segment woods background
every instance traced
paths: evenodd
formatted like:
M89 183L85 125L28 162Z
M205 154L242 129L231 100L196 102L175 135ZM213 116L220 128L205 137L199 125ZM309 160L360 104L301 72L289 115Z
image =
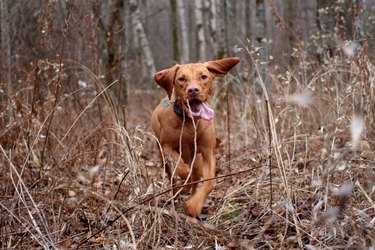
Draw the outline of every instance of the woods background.
M297 64L301 63L295 52L300 49L304 52L305 60L323 58L326 53L333 54L347 40L357 41L362 45L368 42L368 51L374 51L374 41L372 35L375 31L374 18L375 2L371 0L315 1L276 0L272 1L240 0L236 1L224 0L200 0L190 1L172 0L150 1L122 0L104 1L13 1L1 0L1 82L11 84L2 95L2 99L8 99L7 95L17 91L25 80L25 71L33 70L41 62L57 63L62 60L71 60L86 66L95 74L104 78L107 85L115 79L121 80L117 87L123 99L126 87L133 86L148 88L153 88L152 76L155 71L168 67L175 63L182 63L221 58L227 56L238 56L242 58L241 68L246 77L254 77L252 62L243 47L251 46L260 48L261 58L266 61L272 56L270 63L279 65L285 71ZM71 79L67 79L64 84L72 84ZM66 77L70 78L74 75L68 73ZM374 53L369 53L371 59Z
M0 0L0 249L69 249L73 248L120 249L239 249L373 249L375 245L375 183L375 101L375 39L375 0L110 0L106 1L24 0ZM170 185L164 174L157 143L149 126L151 112L165 94L153 81L153 73L176 64L217 59L237 55L242 61L226 78L217 81L216 90L210 101L215 110L217 133L222 142L218 149L216 187L199 223L185 220L183 202L171 198Z

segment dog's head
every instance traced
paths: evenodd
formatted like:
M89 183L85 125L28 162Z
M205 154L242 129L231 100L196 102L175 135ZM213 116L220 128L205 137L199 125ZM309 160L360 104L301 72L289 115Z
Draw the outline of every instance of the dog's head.
M213 110L208 106L207 102L209 97L213 91L213 81L215 77L223 77L241 60L235 56L233 58L229 58L201 63L197 63L180 65L177 64L170 68L157 72L154 76L155 81L166 90L166 91L170 99L174 88L177 103L178 102L192 117L202 118L206 120L211 120L213 117Z

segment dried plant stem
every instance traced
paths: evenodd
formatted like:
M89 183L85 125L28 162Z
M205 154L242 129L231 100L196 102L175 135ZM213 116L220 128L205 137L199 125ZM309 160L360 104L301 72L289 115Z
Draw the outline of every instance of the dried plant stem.
M123 175L123 177L122 177L117 189L117 190L112 200L112 201L116 200L118 194L121 186L123 182L129 173L131 171L127 170ZM112 204L111 202L107 209L105 214L107 214L111 208L111 204Z
M93 234L89 237L81 241L79 245L78 244L77 249L82 245L92 238L106 230L107 228L111 226L125 214L137 207L153 200L157 197L165 194L173 190L174 189L179 189L189 185L201 183L207 181L215 180L223 178L227 178L235 175L239 175L250 172L263 167L262 165L255 167L229 174L201 180L187 183L186 184L170 188L166 190L162 191L157 194L145 199L137 204L130 207L121 212L121 215L119 215L111 221L109 221L107 225Z
M36 232L39 237L41 241L36 238L39 244L46 249L48 249L51 247L55 248L55 244L50 232L49 231L49 227L46 219L43 213L35 202L27 187L23 181L20 174L15 167L8 157L5 151L0 144L1 153L2 152L6 160L8 161L10 168L11 179L17 195L27 211L31 221L31 225ZM34 215L36 214L38 216L41 223L45 232L45 233L42 232L40 227L38 224L37 219ZM24 196L25 194L31 202L32 208L30 208ZM17 184L12 176L12 173L15 173L17 178Z
M361 182L356 181L355 184L366 198L372 206L374 210L375 208L375 203L374 201L368 194L365 190L360 183Z
M266 222L261 229L254 239L252 241L254 244L255 245L262 239L266 231L271 225L274 222L275 218L274 214L272 213L268 220Z
M331 250L334 249L328 246L323 242L305 230L296 225L291 221L287 220L284 215L285 215L284 212L280 213L278 212L274 212L273 215L278 217L283 220L289 223L295 227L299 227L300 231L301 231L305 234L312 238L315 241L324 246L324 249L329 249Z
M48 146L49 139L49 135L51 128L52 123L57 105L59 97L59 93L61 86L61 77L63 73L63 58L65 46L65 35L63 35L62 38L62 42L60 56L59 65L59 69L56 82L55 85L55 90L54 97L55 99L50 118L49 123L47 126L44 144L43 149L41 155L41 164L43 167L44 163L45 151ZM67 12L65 19L63 30L66 31L66 30L68 26L68 20L71 15L71 7L70 7Z
M231 172L231 118L230 120L231 115L230 100L228 86L227 84L226 93L226 99L227 117L227 154L227 158L226 160L228 164L227 163L227 168L229 175ZM230 183L233 183L233 181L231 177L230 179L229 177Z
M190 164L190 170L188 175L183 185L184 186L188 183L191 176L196 158L197 152L197 129L194 118L191 117L191 121L194 129L194 151L193 158ZM176 167L175 167L171 178L174 176L178 165L182 159L182 144L183 134L183 130L186 120L186 115L184 111L183 113L183 120L180 134L179 143L179 157L176 163ZM183 189L179 189L169 200L169 201L174 199L179 195L182 190ZM191 110L191 109L189 104L187 101L187 106L189 110L190 112ZM172 178L170 181L171 181L172 184Z
M267 98L265 101L265 102L267 113L268 128L269 132L268 130L269 139L268 137L269 143L268 161L269 167L269 172L270 190L270 211L272 217L273 210L272 208L273 202L273 190L272 171L272 136L270 118L270 112L271 112L268 107L269 107L269 103Z
M286 194L288 206L292 206L293 202L292 201L292 192L288 180L284 163L280 149L282 148L278 140L276 129L271 107L269 103L269 98L268 93L263 80L260 73L259 67L259 63L251 57L254 63L257 73L258 71L260 85L262 89L264 97L266 102L267 108L268 124L272 126L270 126L270 132L272 136L271 144L273 145L275 152L279 170L281 175ZM300 228L298 225L298 221L295 210L294 208L291 212L295 226L297 237L298 243L301 248L303 247L302 239L301 237ZM251 53L248 54L251 55Z
M86 110L90 108L93 103L104 93L113 85L119 81L117 80L116 80L110 84L95 96L90 102L78 116L73 123L69 128L60 141L63 142L67 136L70 132L71 130L82 116L86 111Z
M191 176L196 158L197 152L197 129L194 118L190 116L194 131L194 151L193 158L190 164L190 166L189 173L184 182L182 186L166 203L166 204L171 201L172 201L172 205L174 208L174 199L180 194L183 189L183 187L187 186L187 182L188 183ZM179 142L179 157L176 163L171 177L170 182L173 185L173 178L176 173L176 171L182 159L182 143L184 128L186 121L186 114L187 113L183 112L183 119L180 133ZM178 226L178 221L176 217L176 222L175 241L177 244ZM186 104L188 108L189 112L191 112L191 108L188 101L187 103L186 103ZM171 190L177 189L177 187L175 188L174 189L171 185Z

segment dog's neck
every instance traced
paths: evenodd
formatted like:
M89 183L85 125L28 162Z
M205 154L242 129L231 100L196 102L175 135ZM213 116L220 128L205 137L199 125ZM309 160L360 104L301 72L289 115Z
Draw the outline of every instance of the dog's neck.
M181 118L183 118L184 114L184 111L182 107L175 101L173 103L173 111Z
M182 120L185 114L186 115L184 110L180 99L176 97L175 89L174 91L173 89L172 98L171 98L173 101L172 100L173 104L173 111L177 114Z

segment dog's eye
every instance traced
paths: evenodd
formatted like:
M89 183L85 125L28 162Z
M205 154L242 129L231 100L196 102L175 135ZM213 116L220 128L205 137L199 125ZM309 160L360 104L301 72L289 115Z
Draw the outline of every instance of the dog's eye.
M201 79L204 80L208 78L208 76L206 75L201 75Z
M181 76L182 77L178 77L177 80L181 82L185 81L185 77Z

